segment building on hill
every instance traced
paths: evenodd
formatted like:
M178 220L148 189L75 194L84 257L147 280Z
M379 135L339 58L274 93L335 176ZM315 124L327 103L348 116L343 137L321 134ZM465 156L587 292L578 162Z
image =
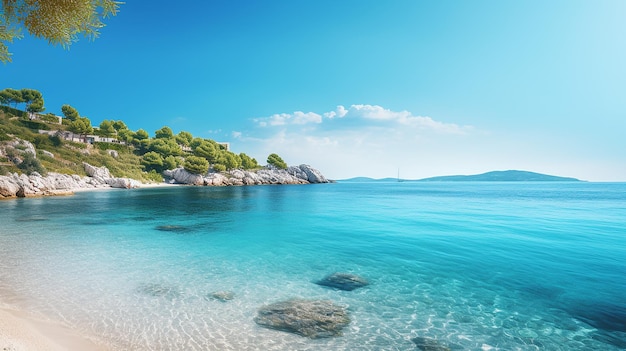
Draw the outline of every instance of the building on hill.
M103 142L121 144L125 145L126 143L115 138L105 137L90 134L86 135L78 134L68 131L55 130L38 130L39 134L45 134L51 136L58 136L66 140L76 142L80 142L89 144L93 144L96 142Z

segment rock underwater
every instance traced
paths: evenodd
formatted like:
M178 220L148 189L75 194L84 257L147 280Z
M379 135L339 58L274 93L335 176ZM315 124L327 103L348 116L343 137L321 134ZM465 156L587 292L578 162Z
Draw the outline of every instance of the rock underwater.
M264 306L258 310L258 314L254 319L257 324L264 327L293 333L314 339L338 336L342 335L342 329L350 323L349 317L345 308L326 300L312 300L293 299Z
M316 282L317 285L325 286L347 291L351 291L355 289L363 287L369 284L369 283L366 279L356 275L348 273L343 273L337 272L332 274L331 274Z
M462 350L463 348L462 346L454 344L449 344L439 341L435 339L423 337L416 337L410 340L415 343L418 349L424 351L443 351Z
M234 299L235 294L231 291L215 291L217 292L213 292L208 295L209 299L213 300L217 300L222 302L226 302Z

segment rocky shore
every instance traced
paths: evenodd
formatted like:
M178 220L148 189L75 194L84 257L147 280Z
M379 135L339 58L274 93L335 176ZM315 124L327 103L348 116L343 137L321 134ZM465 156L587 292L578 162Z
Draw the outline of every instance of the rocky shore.
M308 165L293 166L289 167L285 170L273 168L265 168L254 171L247 171L238 169L220 173L209 173L205 175L194 174L186 171L183 167L177 169L164 171L163 175L167 178L169 183L193 185L216 186L249 185L291 184L303 184L326 183L330 182L317 170Z
M116 188L129 189L141 187L142 183L133 179L112 177L107 167L97 167L84 163L84 167L88 176L70 175L50 172L45 177L35 171L29 175L15 173L5 176L0 176L0 198L31 197L57 195L69 195L77 191L104 188ZM209 173L205 175L199 175L188 172L183 168L165 171L164 176L168 184L179 184L209 186L266 185L275 184L299 184L326 183L330 182L317 170L307 165L292 166L286 170L266 168L255 171L233 170L221 173Z
M15 173L5 176L0 176L0 198L31 197L57 195L69 195L76 191L103 188L123 188L128 189L141 187L141 183L133 179L112 177L109 171L106 167L95 167L85 163L83 165L88 176L71 175L55 173L51 172L44 176L34 171L29 175Z

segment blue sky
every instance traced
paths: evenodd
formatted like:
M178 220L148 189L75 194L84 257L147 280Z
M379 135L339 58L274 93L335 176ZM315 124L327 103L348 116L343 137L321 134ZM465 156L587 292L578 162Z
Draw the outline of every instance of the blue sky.
M96 125L105 119L122 119L134 130L143 128L152 133L166 124L176 132L186 130L196 136L231 142L232 152L245 152L264 164L268 154L276 151L289 164L308 163L335 180L354 176L395 177L399 169L402 177L413 179L439 175L479 173L492 170L520 169L597 181L626 181L626 1L399 1L286 1L180 1L129 1L121 6L119 15L108 20L97 41L79 40L67 50L27 37L10 45L14 62L0 66L1 87L39 89L44 95L47 112L60 113L61 104L71 104Z

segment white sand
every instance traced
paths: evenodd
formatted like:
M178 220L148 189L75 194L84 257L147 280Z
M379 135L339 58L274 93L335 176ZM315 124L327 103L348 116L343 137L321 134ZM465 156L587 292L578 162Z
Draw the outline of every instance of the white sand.
M106 348L98 345L84 336L80 335L76 332L59 324L47 321L39 320L23 312L0 307L0 350L5 351L72 351L76 350L87 351L106 351Z
M107 348L97 344L86 336L79 333L58 323L41 320L23 311L16 310L3 306L0 302L0 351L107 351ZM142 184L140 188L180 186L178 185L163 183L153 183L151 184ZM75 189L74 192L85 191L111 190L115 188L105 187L100 188Z

